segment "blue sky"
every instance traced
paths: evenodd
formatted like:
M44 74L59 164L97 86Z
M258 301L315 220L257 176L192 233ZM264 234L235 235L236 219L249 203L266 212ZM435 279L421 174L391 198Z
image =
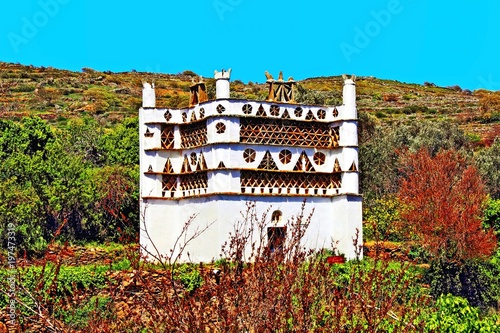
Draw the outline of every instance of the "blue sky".
M441 86L459 85L463 88L500 90L500 18L500 1L469 1L381 0L359 1L202 0L184 1L154 0L145 1L83 0L20 0L4 2L0 14L0 61L15 62L74 70L90 67L98 70L125 71L131 70L170 73L192 70L201 75L211 77L214 69L233 68L232 80L264 82L266 69L276 76L280 70L296 79L352 73L413 83L433 82Z

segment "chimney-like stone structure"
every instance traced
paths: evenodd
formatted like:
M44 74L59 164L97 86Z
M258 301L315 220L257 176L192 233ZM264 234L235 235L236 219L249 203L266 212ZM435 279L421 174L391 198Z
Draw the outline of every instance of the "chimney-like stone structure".
M151 84L147 82L143 82L142 100L142 102L143 100L142 107L147 108L155 108L156 106L156 100L154 83L152 84Z
M226 99L230 98L230 82L229 84L230 79L231 69L225 71L223 68L221 72L218 72L216 69L214 72L214 77L216 81L216 99Z
M197 83L193 78L192 84L190 87L190 100L189 107L191 107L201 103L205 102L209 99L208 98L206 90L206 86L204 82L203 83L203 78L200 76Z
M284 81L282 71L280 71L278 79L276 81L266 70L265 74L266 78L266 82L268 85L268 96L267 101L280 102L295 103L295 89L296 83L293 77L289 77L287 81Z

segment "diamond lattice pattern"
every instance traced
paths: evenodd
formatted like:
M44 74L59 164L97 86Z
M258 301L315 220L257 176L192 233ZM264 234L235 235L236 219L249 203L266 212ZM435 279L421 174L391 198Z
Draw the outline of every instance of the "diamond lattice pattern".
M192 124L180 125L181 139L181 147L184 148L198 147L203 145L207 143L207 134L206 121L202 121L197 123Z
M174 127L172 126L162 126L161 139L161 144L163 149L170 149L174 147Z
M162 187L163 191L175 191L177 186L177 176L173 175L163 175L162 178Z
M338 146L340 137L338 127L331 128L329 124L317 123L308 123L290 120L278 120L253 118L242 118L240 121L240 142L245 143L283 145L309 147L329 148Z

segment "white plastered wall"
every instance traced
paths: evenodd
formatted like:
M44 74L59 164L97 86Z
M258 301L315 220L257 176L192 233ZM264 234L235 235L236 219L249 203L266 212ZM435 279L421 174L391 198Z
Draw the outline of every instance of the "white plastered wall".
M282 221L284 222L299 214L302 202L306 199L304 216L308 216L312 209L314 210L309 227L303 239L303 245L310 249L332 248L332 243L339 253L345 254L347 258L354 259L356 254L353 242L357 228L361 231L361 198L354 196L339 196L330 198L292 197L272 197L260 198L245 196L221 196L195 198L180 200L147 200L151 203L145 210L145 217L147 232L141 232L141 244L147 250L153 252L155 247L162 253L170 254L185 222L192 216L199 215L193 221L187 233L189 237L198 227L199 231L209 224L212 225L185 249L181 261L208 262L218 259L221 254L221 245L229 239L229 233L234 231L235 224L244 220L242 216L245 212L247 203L255 201L257 214L259 218L268 210L266 221L268 226L272 226L271 215L274 210L280 210L283 214ZM345 224L349 221L360 221L359 224ZM245 251L247 258L250 254L250 246ZM253 238L259 239L257 232ZM174 257L178 252L173 252Z

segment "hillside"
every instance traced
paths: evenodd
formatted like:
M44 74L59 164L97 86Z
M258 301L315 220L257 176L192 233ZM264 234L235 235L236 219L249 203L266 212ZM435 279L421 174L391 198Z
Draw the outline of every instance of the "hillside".
M158 107L187 107L191 80L196 74L189 71L178 74L165 74L130 72L117 73L101 72L86 68L79 72L51 68L28 66L0 62L0 118L18 119L24 116L35 114L55 124L64 123L67 119L84 115L94 115L104 126L111 126L125 117L135 115L141 104L141 81L152 81L156 82L157 102ZM438 87L431 83L417 84L408 84L390 80L383 80L371 77L358 77L357 82L358 108L361 113L366 112L379 119L382 124L401 119L409 120L422 118L439 119L446 119L456 123L480 145L489 145L500 133L500 92L478 90L473 92L456 87ZM341 76L304 79L299 82L297 97L298 101L311 104L341 104ZM267 95L266 85L250 82L246 84L236 79L231 85L231 97L264 100ZM215 96L214 80L207 77L206 81L209 99Z
M400 332L444 332L465 331L498 332L500 289L500 250L494 251L494 233L500 237L500 178L498 173L500 141L491 144L500 132L500 91L463 91L458 86L445 88L428 83L420 85L360 76L356 81L359 116L359 189L363 202L363 246L355 248L365 259L346 262L334 241L316 253L299 246L316 206L305 205L302 213L285 222L287 239L279 249L264 245L266 238L273 242L266 228L269 214L257 215L251 202L235 223L220 254L208 263L179 264L174 255L159 257L156 263L140 260L139 229L150 224L138 207L141 198L139 156L139 123L137 119L143 81L155 81L158 107L184 108L188 106L190 81L198 75L190 71L173 74L99 72L85 67L82 72L0 63L0 244L0 332L102 332L174 331L179 332L226 331L230 332L307 331L362 332L369 331ZM341 76L310 78L298 82L296 100L301 103L335 105L342 103L342 80ZM231 83L231 97L264 100L267 96L267 85L236 80ZM188 242L196 242L204 222L194 222L194 215L182 226L172 252L185 250ZM176 179L172 189L183 190L181 181L196 173L179 174L173 173L162 179ZM206 78L208 98L215 98L214 78ZM179 215L165 216L166 225L177 220ZM250 257L242 257L242 247L252 248ZM159 244L141 251L155 254ZM297 172L307 176L314 172Z

